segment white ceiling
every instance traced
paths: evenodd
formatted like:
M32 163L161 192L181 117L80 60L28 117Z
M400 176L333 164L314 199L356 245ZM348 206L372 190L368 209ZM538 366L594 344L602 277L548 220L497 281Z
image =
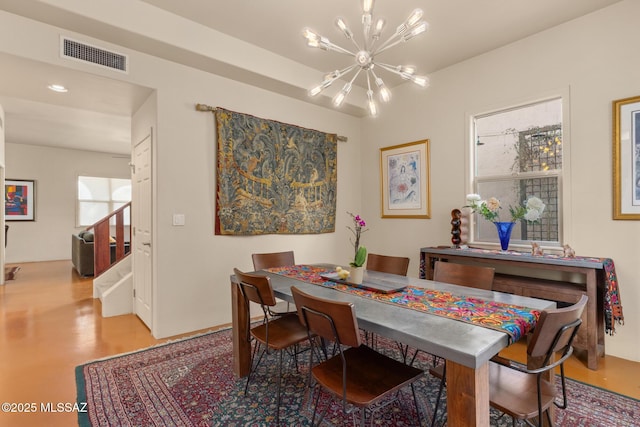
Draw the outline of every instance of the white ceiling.
M131 114L149 94L152 89L140 87L98 76L31 61L0 53L0 102L6 113L6 142L54 146L124 154L129 153L129 127ZM392 64L409 64L417 66L419 74L428 74L615 3L619 0L377 0L373 16L387 19L387 35L417 7L423 9L430 28L426 33L381 55L380 60ZM356 0L230 0L139 0L267 50L317 70L320 77L326 71L343 68L353 60L349 57L306 47L300 31L307 26L316 30L340 46L351 47L334 26L336 16L344 17L360 41L360 1ZM162 46L161 50L145 39L117 33L106 27L102 28L94 22L81 28L76 16L70 13L51 13L51 7L32 0L0 0L0 9L42 21L141 51L172 59L183 58L184 64L202 68L177 48ZM49 91L46 86L57 81L66 82L70 90L67 94L57 94ZM389 87L402 81L380 71ZM308 87L314 85L318 81L308 81Z

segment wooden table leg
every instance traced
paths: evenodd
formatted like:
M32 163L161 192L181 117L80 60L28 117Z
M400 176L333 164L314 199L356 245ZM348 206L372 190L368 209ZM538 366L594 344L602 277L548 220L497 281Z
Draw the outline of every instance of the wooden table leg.
M247 312L244 299L237 284L232 281L231 284L232 322L233 365L234 373L239 377L243 377L249 374L251 365L251 347L248 339L249 333L247 318Z
M485 427L489 426L489 361L476 369L470 368L451 361L447 360L446 376L447 392L447 409L448 425L455 426L470 426Z
M587 314L587 365L589 369L596 370L598 369L598 362L599 352L598 343L599 333L595 326L598 322L597 307L598 295L596 271L595 269L589 269L586 274L586 284L588 300L586 308Z

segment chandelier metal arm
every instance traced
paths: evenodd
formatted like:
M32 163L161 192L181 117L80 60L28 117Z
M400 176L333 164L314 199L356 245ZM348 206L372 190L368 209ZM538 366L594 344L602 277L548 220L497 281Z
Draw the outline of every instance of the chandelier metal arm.
M330 86L337 80L355 68L358 64L354 64L341 70L336 70L326 75L324 80L320 84L309 90L308 94L313 97L317 95Z
M328 39L324 37L322 37L320 46L319 47L324 50L330 50L339 53L348 55L353 56L355 55L355 52L353 52L340 46L333 43Z
M375 64L379 66L384 69L401 77L406 80L409 80L418 85L422 87L426 87L429 83L429 79L424 76L417 76L413 74L414 72L413 68L409 67L401 66L394 67L387 64L379 63Z
M408 41L427 30L428 24L424 21L422 21L407 29L410 31L403 30L401 31L399 30L386 40L373 54L376 55L400 43Z

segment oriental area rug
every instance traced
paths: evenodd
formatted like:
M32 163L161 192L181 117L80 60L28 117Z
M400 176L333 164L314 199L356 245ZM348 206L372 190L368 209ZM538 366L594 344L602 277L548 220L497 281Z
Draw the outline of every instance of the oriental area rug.
M87 363L76 368L77 398L79 403L87 403L87 413L79 414L79 426L268 426L275 425L277 356L267 356L251 379L247 395L244 395L245 379L238 379L233 375L231 331L227 329L161 345L136 352ZM640 401L568 379L569 407L565 410L557 410L556 425L566 427L583 426L594 427L606 426L627 427L640 425ZM310 426L312 413L307 390L308 352L299 356L297 371L293 363L283 368L282 397L280 420L281 426ZM415 408L409 387L397 401L374 412L374 426L416 426ZM416 386L422 425L429 425L438 390L439 380L427 374ZM324 395L320 405L328 408L322 426L358 425L350 416L343 417L340 405ZM399 358L400 354L395 343L378 336L377 350ZM511 426L511 419L491 410L491 426ZM427 370L432 362L431 357L421 352L415 364Z

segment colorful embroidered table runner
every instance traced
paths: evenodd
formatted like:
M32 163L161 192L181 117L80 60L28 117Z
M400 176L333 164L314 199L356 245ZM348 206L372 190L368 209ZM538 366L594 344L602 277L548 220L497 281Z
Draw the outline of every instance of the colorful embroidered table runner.
M624 323L620 294L617 277L613 260L609 258L604 258L577 256L570 258L552 254L545 254L538 257L546 259L571 260L576 260L603 264L605 281L604 294L604 305L605 331L610 335L615 334L615 324L623 325ZM501 252L495 250L491 250L475 248L468 248L463 250L465 251L480 253L489 253L496 254ZM524 252L508 251L508 255L526 255Z
M319 275L333 272L323 267L304 265L291 266L266 269L267 271L303 281L386 303L394 304L408 308L481 326L507 333L510 338L510 342L515 342L532 330L538 319L541 312L529 308L476 298L457 295L437 290L409 286L400 292L385 294L345 285L324 279Z

